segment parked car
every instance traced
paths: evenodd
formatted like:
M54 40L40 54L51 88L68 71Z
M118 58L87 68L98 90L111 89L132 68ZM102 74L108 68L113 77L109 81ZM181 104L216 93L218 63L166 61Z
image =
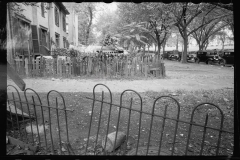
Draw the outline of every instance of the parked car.
M181 61L181 52L177 51L170 51L172 52L168 55L168 59L171 60L176 60Z
M168 59L169 53L171 52L166 51L164 53L163 51L162 58L164 59Z
M196 62L197 58L197 52L195 51L191 51L193 52L188 52L187 57L187 61Z
M209 64L218 63L219 65L221 57L219 56L217 52L209 50L204 50L202 51L197 51L197 56L195 61L196 63L205 62L207 64Z
M220 63L221 65L225 66L227 64L233 65L234 67L234 50L224 50L220 55L221 58Z

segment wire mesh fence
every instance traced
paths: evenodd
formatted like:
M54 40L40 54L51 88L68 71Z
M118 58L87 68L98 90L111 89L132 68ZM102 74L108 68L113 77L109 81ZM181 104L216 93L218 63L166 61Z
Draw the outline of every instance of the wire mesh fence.
M233 148L226 147L233 141L233 132L224 129L224 116L223 112L217 105L210 103L202 103L194 107L189 118L184 117L179 102L174 98L170 96L161 96L155 99L151 107L146 107L145 103L140 94L133 90L126 90L121 93L119 103L113 102L113 95L108 87L103 84L96 84L93 89L93 96L84 98L92 101L87 122L87 130L79 130L79 135L84 134L83 147L79 148L72 145L73 139L68 123L73 116L74 112L67 108L65 102L64 98L61 93L53 90L47 93L47 105L43 105L40 96L33 89L26 89L24 92L24 102L21 98L20 94L14 86L7 86L16 92L8 92L8 127L11 131L11 136L18 138L23 141L33 145L37 145L45 150L44 154L62 154L89 155L232 155ZM95 94L100 92L102 95Z

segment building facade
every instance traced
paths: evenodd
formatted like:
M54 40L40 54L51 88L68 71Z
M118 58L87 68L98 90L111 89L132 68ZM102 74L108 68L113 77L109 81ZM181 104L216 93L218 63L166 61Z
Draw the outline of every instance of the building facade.
M67 48L69 35L67 34L66 21L66 16L70 14L63 4L60 2L56 2L48 3L40 2L33 5L25 5L22 3L17 3L18 7L22 8L21 12L16 12L18 11L13 10L8 7L8 15L7 19L8 23L7 26L9 31L8 36L8 60L11 61L17 56L24 57L29 56L35 57L41 55L52 55L48 51L53 43L60 48Z
M71 42L74 46L78 46L78 16L73 8L69 8L71 9L68 9L70 13L71 14L67 15L67 24L66 24L68 36L67 38L69 43L71 44Z

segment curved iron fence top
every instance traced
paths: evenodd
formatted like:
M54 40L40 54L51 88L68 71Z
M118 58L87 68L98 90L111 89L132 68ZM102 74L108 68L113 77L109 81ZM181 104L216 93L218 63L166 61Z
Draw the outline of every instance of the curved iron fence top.
M15 86L11 85L7 85L7 89L11 87L15 89L15 90L18 94L19 95L20 95L18 90ZM14 92L13 90L12 92Z
M178 116L179 118L180 109L180 105L178 101L174 98L170 96L166 96L168 95L165 96L161 96L154 100L152 111L152 114L154 114L156 103L158 100L165 98L170 98L171 99L177 104Z
M27 102L28 104L28 99L26 95L27 90L33 91L33 94L34 92L36 96L37 96L41 106L42 106L42 104L39 94L34 90L30 88L26 88L24 91L24 95Z
M195 106L192 112L192 117L194 114L195 110L199 107L205 105L203 106L210 105L216 108L220 111L222 117L224 117L223 111L221 110L219 106L209 102L206 102L198 104L196 107Z
M131 89L126 89L128 90L125 90L121 93L120 98L120 106L122 106L122 98L124 94L124 93L131 92L135 93L137 96L138 94L138 96L140 100L140 108L141 106L140 111L142 111L142 98L140 94L136 91ZM133 100L131 97L131 103L130 107L132 107L132 100Z
M96 84L93 88L93 99L95 99L95 94L96 94L95 90L97 86L105 86L103 87L107 88L108 92L109 90L110 97L110 103L112 103L112 94L110 89L108 89L110 88L105 85L106 84L98 83L100 84ZM102 91L102 96L104 92L105 91Z
M63 105L63 109L65 110L66 109L65 100L62 94L59 92L55 90L50 90L47 94L47 101L49 106L50 106L49 97L50 93L56 92L59 96L60 94L61 99L62 97ZM56 96L56 100L57 102L57 98ZM58 108L58 105L57 106Z

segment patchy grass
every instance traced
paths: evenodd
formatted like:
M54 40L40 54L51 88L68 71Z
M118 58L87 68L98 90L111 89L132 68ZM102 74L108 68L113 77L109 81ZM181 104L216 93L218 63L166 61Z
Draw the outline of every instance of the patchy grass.
M199 104L206 102L216 104L222 111L224 115L223 129L228 131L233 132L234 128L233 124L234 94L233 89L220 89L218 90L207 91L203 90L193 91L178 90L174 92L167 90L160 92L148 92L140 93L142 100L142 114L139 114L141 101L134 93L124 93L123 97L122 106L127 107L121 109L113 105L111 106L105 103L95 102L95 107L92 113L92 100L84 97L93 97L93 93L85 93L81 92L77 93L62 93L65 100L66 108L73 111L67 111L68 121L69 140L76 154L81 154L85 152L86 140L90 126L90 118L93 117L92 122L90 136L98 135L104 136L107 132L107 126L109 125L108 133L115 131L119 119L119 131L123 131L134 139L132 144L129 149L147 146L155 147L159 148L160 141L162 136L161 148L171 151L174 147L174 155L183 155L185 154L190 124L181 122L190 122L193 109ZM55 109L48 109L43 107L43 116L41 113L41 108L36 106L38 123L42 124L43 117L46 123L50 124L49 114L51 118L52 133L55 149L59 154L59 138L65 143L67 139L66 134L66 129L65 116L63 111L59 111L59 122L60 129L57 129L57 113ZM175 120L167 119L165 120L158 116L152 118L151 114L153 109L153 102L157 97L169 95L177 100L180 105L179 119L183 120L177 124ZM194 111L193 123L204 125L206 117L206 113L209 113L207 127L220 128L221 114L217 109L210 105L203 105ZM204 127L192 125L192 130L190 136L187 153L189 155L199 155L201 150L201 146L203 139ZM164 117L165 106L168 106L166 116L176 120L178 115L177 104L173 99L167 98L163 98L156 101L154 113ZM202 155L215 155L218 136L219 132L208 128L206 131ZM223 132L221 137L219 155L231 155L233 150L233 134ZM113 93L112 103L116 104L120 104L120 98L121 94L117 93ZM56 95L51 92L49 99L51 106L56 107ZM47 105L47 93L39 93L40 98L43 105ZM50 130L47 130L48 149L50 149ZM58 107L63 109L63 101L58 97ZM110 98L108 93L104 93L105 101L110 102ZM132 110L129 117L130 100L131 96L133 98L132 105ZM178 124L176 135L175 146L173 144L175 128ZM101 93L97 92L95 98L101 100ZM26 94L30 103L31 100L32 93ZM40 136L43 146L45 143L43 134ZM94 148L94 143L90 144L88 150ZM23 105L23 110L28 113L26 105ZM152 121L152 127L149 143L148 140ZM36 143L39 137L34 136ZM30 106L31 111L33 111L33 106ZM36 103L39 103L34 95ZM58 134L60 130L61 138ZM22 99L25 97L21 94ZM19 103L15 104L19 107ZM119 118L119 112L121 113ZM164 125L164 130L162 129Z

